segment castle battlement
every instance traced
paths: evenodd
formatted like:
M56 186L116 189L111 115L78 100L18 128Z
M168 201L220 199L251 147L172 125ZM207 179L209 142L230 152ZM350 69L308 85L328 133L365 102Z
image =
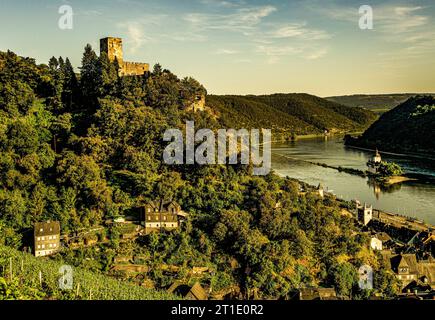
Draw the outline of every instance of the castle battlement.
M123 47L122 38L111 37L108 37L100 39L100 53L106 53L108 57L111 62L117 61L119 65L119 76L129 76L142 75L149 72L150 68L148 63L133 62L124 61L123 54Z

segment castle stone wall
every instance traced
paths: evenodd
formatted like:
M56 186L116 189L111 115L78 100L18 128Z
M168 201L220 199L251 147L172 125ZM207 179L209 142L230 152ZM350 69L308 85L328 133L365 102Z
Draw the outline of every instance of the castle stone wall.
M145 63L129 62L124 62L121 66L120 74L121 76L138 75L142 75L149 71L149 64Z
M121 38L107 37L100 40L100 53L106 53L109 59L109 61L113 62L117 59L119 66L119 76L128 76L143 75L149 71L149 64L145 63L130 62L124 61L123 56L123 47Z

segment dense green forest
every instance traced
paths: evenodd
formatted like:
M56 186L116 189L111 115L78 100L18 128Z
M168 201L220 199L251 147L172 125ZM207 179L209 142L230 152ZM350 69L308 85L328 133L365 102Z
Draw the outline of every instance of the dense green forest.
M367 109L377 113L383 113L389 111L410 98L419 95L415 93L406 93L402 94L361 94L341 96L328 97L324 99L335 102L346 106L353 107L359 107Z
M293 135L316 134L324 133L325 129L331 132L345 132L363 130L376 120L376 115L369 111L361 108L351 108L314 96L306 94L272 94L274 95L254 96L215 96L211 95L207 97L207 105L217 112L221 120L227 127L238 128L264 127L274 129L274 137L287 139Z
M435 132L434 128L435 118L435 98L432 96L416 96L409 99L392 110L381 116L362 136L357 139L348 139L347 143L351 145L373 149L378 148L384 151L388 151L402 153L410 153L435 155Z
M142 262L151 270L144 275L154 289L163 289L176 280L196 280L218 291L235 285L243 298L290 298L296 289L305 286L333 286L342 297L364 297L373 292L361 292L357 285L357 270L361 264L368 263L376 270L374 291L391 297L397 289L394 276L383 268L379 258L368 246L368 240L346 211L349 205L328 196L323 199L309 187L289 178L281 178L272 173L264 177L252 176L250 166L234 165L198 166L167 166L162 161L163 133L166 128L183 128L186 119L195 120L196 127L218 128L222 121L230 126L230 112L222 112L222 120L208 112L190 112L185 109L205 88L193 78L180 79L157 63L149 75L142 77L118 77L117 68L103 53L99 58L88 44L85 49L79 75L75 74L68 59L52 58L47 65L37 65L33 59L19 57L11 52L0 52L0 246L18 249L31 245L29 239L35 222L51 219L61 221L62 233L66 234L99 226L107 219L125 215L134 215L146 201L158 199L176 200L189 215L188 222L174 232L153 233L133 241L120 241L120 231L116 226L104 228L98 236L109 240L92 247L66 248L53 259L99 275L109 274L116 255L135 255L144 257ZM303 133L335 128L352 129L357 121L362 127L372 116L360 110L367 118L353 120L349 110L337 105L324 105L311 96L283 96L234 98L238 105L232 111L251 106L257 111L236 111L244 115L255 114L250 124L259 124L259 118L266 116L271 103L277 108L272 111L293 120L290 126L294 131L301 123ZM22 292L34 299L39 291L31 292L35 285L32 279L17 280L0 278L0 297L20 286L31 290ZM3 276L7 275L8 257L16 257L15 251L1 250L0 263ZM196 266L206 266L214 271L192 279L187 271ZM161 271L161 264L180 266L180 271L174 275ZM225 105L230 98L210 97L209 106ZM66 298L47 289L42 298ZM311 118L305 117L307 109L298 106L298 102L316 111Z

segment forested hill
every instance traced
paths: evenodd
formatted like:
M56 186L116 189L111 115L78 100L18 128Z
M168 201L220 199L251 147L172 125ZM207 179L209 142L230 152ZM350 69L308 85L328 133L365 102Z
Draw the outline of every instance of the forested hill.
M107 297L100 285L110 289L117 284L96 276L97 286L90 285L92 274L121 277L124 281L161 290L168 288L176 279L193 285L197 281L217 294L231 291L244 298L275 299L294 297L298 288L317 286L336 288L338 295L344 297L362 297L367 294L358 289L357 269L363 264L373 265L376 273L375 293L390 296L397 291L394 276L387 273L368 246L369 238L359 230L348 210L351 206L330 196L321 197L313 188L289 178L282 178L272 173L266 176L253 176L249 165L167 165L162 160L163 149L169 144L162 139L166 129L185 128L186 120L195 120L195 128L222 128L221 120L208 112L193 112L187 108L206 89L193 78L180 78L157 64L146 77L119 77L116 64L110 62L106 55L97 56L89 44L85 49L78 78L67 58L51 58L48 65L37 65L33 59L19 57L12 52L0 53L0 265L9 265L10 257L14 268L24 259L24 270L42 270L44 283L53 278L53 272L60 263L77 267L84 280L80 284L84 290L95 289L95 299ZM250 121L253 127L269 118L281 126L287 118L294 131L303 127L306 132L320 132L324 127L352 129L359 124L345 115L348 109L305 95L279 95L268 97L250 97L238 98L210 97L209 104L218 106L226 121ZM106 223L120 217L132 217L138 221L144 218L139 213L144 204L150 201L175 200L188 214L187 221L174 231L148 234L129 240L124 238L125 230L122 225ZM28 259L7 248L20 250L33 245L30 240L35 223L47 220L60 221L62 235L74 235L84 231L98 243L86 247L84 238L78 247L66 246L52 258L56 264L37 263L42 259ZM41 288L37 278L12 272L19 277L0 278L0 298L13 298ZM152 271L142 275L143 279L131 278L115 270L117 256L124 257ZM145 291L132 289L128 298L166 298L160 291ZM43 285L43 297L69 298L51 291L52 286ZM164 266L179 267L179 273L165 272ZM213 272L193 273L195 267L204 267ZM115 289L108 297L120 298Z
M381 116L359 139L347 141L350 144L363 147L374 148L378 148L385 151L411 153L435 154L435 132L434 128L435 120L435 98L431 96L417 96L411 98L390 111Z
M346 106L353 107L359 107L367 109L377 113L382 113L390 110L412 97L419 95L415 93L404 93L402 94L361 94L341 96L336 96L324 98L330 101L342 104Z
M314 96L307 94L272 94L274 95L248 96L219 96L211 95L207 97L207 105L217 112L221 120L226 126L235 128L248 127L259 127L272 128L279 132L284 136L322 133L326 130L333 132L343 132L348 131L363 130L369 126L377 117L371 112L360 108L351 108Z

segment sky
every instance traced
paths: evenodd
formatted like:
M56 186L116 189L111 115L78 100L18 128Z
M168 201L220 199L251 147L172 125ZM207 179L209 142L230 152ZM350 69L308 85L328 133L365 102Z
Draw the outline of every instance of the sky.
M20 55L35 58L38 63L47 63L51 56L69 57L78 72L84 47L88 42L99 53L99 39L108 36L123 37L124 61L159 63L180 77L191 76L200 81L212 94L259 94L304 92L321 96L343 95L362 93L424 93L435 92L435 0L390 1L386 0L194 0L73 0L69 1L43 0L0 0L0 51L11 50ZM373 10L373 29L361 29L359 23L361 16L359 9L361 5L369 5ZM59 7L69 5L73 12L71 29L59 29Z

